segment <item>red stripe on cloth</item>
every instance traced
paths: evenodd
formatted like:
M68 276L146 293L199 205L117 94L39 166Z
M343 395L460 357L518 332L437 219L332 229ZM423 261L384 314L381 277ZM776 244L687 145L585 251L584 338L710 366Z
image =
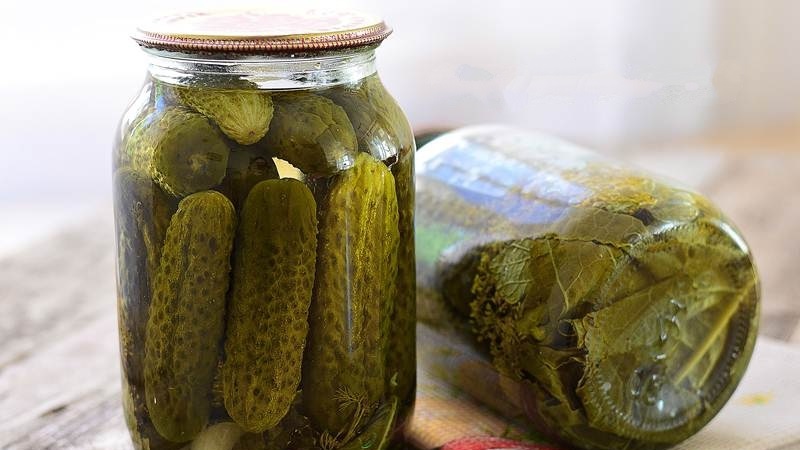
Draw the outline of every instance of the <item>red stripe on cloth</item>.
M539 444L527 443L500 438L492 437L468 437L455 440L448 443L441 447L441 450L560 450L555 447Z

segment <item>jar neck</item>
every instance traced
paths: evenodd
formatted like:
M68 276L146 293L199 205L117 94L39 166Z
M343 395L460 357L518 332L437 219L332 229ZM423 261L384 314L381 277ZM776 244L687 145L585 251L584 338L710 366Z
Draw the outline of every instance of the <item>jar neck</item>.
M171 84L180 85L201 84L208 87L232 85L233 81L246 80L255 84L260 89L307 89L355 82L375 73L374 47L364 49L320 54L288 55L262 55L231 59L224 58L212 59L190 54L148 52L149 60L149 73L155 79Z

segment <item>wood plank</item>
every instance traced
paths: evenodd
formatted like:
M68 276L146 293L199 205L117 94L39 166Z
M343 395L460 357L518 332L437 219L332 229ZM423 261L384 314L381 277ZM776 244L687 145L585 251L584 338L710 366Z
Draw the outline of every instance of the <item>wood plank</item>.
M25 356L28 352L38 350L42 344L56 340L76 329L82 323L113 311L115 307L114 278L113 231L109 213L93 216L79 226L64 231L38 244L0 261L0 340L3 344L0 354L0 370L4 369L9 363Z
M113 252L113 236L110 218L98 214L77 227L65 231L0 262L0 358L0 449L132 449L126 433L121 411Z

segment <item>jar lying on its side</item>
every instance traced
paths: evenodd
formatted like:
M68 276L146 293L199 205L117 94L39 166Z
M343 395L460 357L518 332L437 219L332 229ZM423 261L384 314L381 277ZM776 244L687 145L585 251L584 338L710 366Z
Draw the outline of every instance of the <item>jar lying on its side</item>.
M383 449L402 429L413 403L415 385L413 183L414 142L406 119L375 73L374 49L390 32L383 22L362 15L316 11L296 16L261 12L194 14L162 18L141 29L134 37L150 56L149 73L143 88L122 119L113 158L118 274L118 303L125 417L136 448L155 450L184 448L255 449Z
M574 447L589 449L661 449L677 443L699 431L725 404L744 374L756 339L760 290L753 259L740 233L706 198L551 137L510 128L486 126L454 130L431 141L419 150L417 169L417 233L421 336L436 344L425 348L420 363L427 371L445 376L475 397L508 413L511 406L537 430Z

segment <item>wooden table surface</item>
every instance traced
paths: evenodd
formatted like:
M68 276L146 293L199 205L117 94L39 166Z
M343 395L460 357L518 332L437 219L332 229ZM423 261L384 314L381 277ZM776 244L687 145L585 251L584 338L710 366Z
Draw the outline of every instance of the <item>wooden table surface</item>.
M18 253L0 260L0 448L8 450L74 449L130 449L120 406L118 349L114 286L113 236L110 210L102 210L87 218L83 224L60 232ZM678 178L708 194L740 227L751 244L761 271L764 291L762 333L781 340L800 344L800 305L798 301L800 286L796 261L800 253L800 241L795 230L800 229L800 156L791 153L741 154L733 155L685 151L634 157L640 164Z

